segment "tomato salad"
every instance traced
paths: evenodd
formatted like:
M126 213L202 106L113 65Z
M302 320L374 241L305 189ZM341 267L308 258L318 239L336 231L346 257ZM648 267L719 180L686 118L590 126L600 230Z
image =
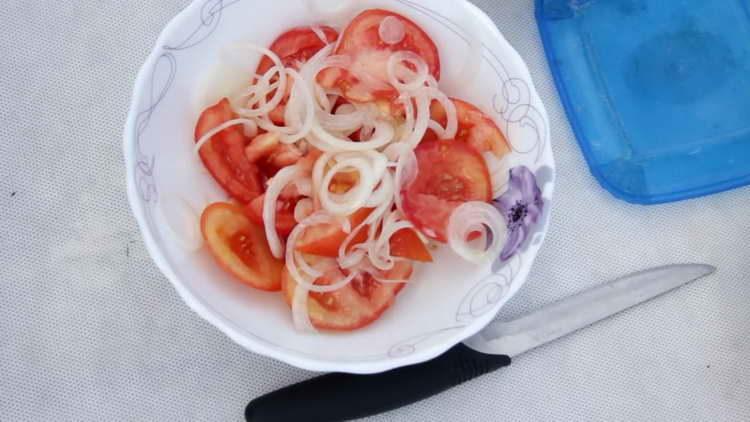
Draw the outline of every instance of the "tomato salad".
M381 317L413 275L415 264L432 262L434 249L445 244L466 259L476 262L497 258L508 236L508 219L491 203L498 189L493 170L511 148L492 119L471 103L447 96L440 89L440 55L432 38L412 20L390 11L375 9L358 14L341 33L328 26L297 27L280 35L268 48L248 44L237 47L246 54L261 54L260 63L242 91L204 110L195 127L195 148L207 170L232 199L208 206L202 213L201 230L206 244L220 266L247 285L266 291L282 291L298 329L347 331L364 327Z

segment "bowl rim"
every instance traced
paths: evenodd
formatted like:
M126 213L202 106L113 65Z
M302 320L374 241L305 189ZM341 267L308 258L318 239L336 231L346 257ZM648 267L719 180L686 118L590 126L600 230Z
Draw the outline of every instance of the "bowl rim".
M368 374L377 373L430 360L478 333L495 318L496 312L488 312L462 327L454 336L405 356L387 356L378 360L354 361L337 361L304 355L278 346L259 338L247 337L242 329L206 304L183 285L160 249L146 222L146 204L140 200L135 180L134 158L136 145L137 118L140 112L138 108L144 97L150 70L154 68L170 35L207 0L193 0L165 25L136 77L123 136L123 147L126 169L127 197L147 250L151 258L190 309L242 347L252 352L307 370L317 372L342 372L358 374ZM549 124L548 114L534 83L527 64L502 34L497 26L487 14L468 0L459 0L480 20L490 29L504 51L521 65L517 70L528 83L531 95L538 100L538 108L544 121ZM549 228L550 218L546 218L540 230L542 245ZM550 156L549 167L556 173L554 155L549 147ZM553 177L549 191L550 198L554 195L555 182ZM550 145L550 131L546 130L543 141ZM554 206L550 200L547 212L551 214Z

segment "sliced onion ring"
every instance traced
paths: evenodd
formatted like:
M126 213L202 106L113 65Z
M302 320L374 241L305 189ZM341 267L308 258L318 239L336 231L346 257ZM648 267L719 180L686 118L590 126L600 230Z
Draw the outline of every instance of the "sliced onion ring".
M404 38L406 34L405 27L401 20L394 16L388 16L382 20L379 26L379 37L385 44L394 45L400 43Z
M212 129L205 133L195 144L194 149L195 154L199 154L203 146L217 134L231 127L238 125L243 125L243 131L257 134L257 126L254 120L240 118L227 121ZM254 135L250 137L256 136Z
M404 212L402 204L402 192L417 178L419 170L417 158L413 150L407 150L402 152L398 160L395 175L395 203L399 211Z
M422 57L410 51L399 51L392 54L387 63L388 82L400 92L405 92L414 91L422 87L427 83L429 74L429 69L427 64ZM406 62L416 67L417 71L415 72L404 66L403 62Z
M310 28L321 41L326 45L330 44L325 33L321 27L316 25L312 25Z
M292 77L295 82L292 92L292 96L285 112L286 120L297 120L301 120L298 113L295 119L289 117L295 115L295 110L292 105L299 107L300 96L304 103L304 117L304 121L297 133L287 134L283 134L281 138L282 142L288 144L294 143L306 137L312 129L316 119L315 112L315 100L312 93L306 83L296 71L290 69L286 71Z
M416 109L416 115L414 129L404 141L408 145L414 148L421 142L428 128L430 119L430 113L431 97L425 91L419 91L415 97L417 106Z
M301 332L306 332L317 333L317 331L310 320L309 316L308 305L309 291L298 285L296 285L292 301L292 311L293 321L296 329Z
M348 158L337 162L324 176L321 184L318 188L319 199L323 208L333 215L344 216L350 215L365 205L377 182L373 170L372 164L367 160L363 158ZM328 187L337 173L350 168L356 169L359 174L359 180L357 184L349 190L346 195L339 195L347 200L340 202L335 200L336 197L330 192Z
M363 142L356 142L333 135L324 129L319 122L315 122L312 129L312 133L323 146L319 148L325 151L363 151L376 149L384 146L393 140L395 133L393 126L389 122L379 121L375 125L375 132L370 140Z
M280 260L284 255L284 249L276 229L276 213L277 201L283 189L289 184L299 177L299 168L296 164L282 169L270 180L265 196L263 206L263 219L266 236L273 256Z
M499 255L508 237L507 227L504 218L496 208L485 202L474 201L465 203L454 210L449 220L448 229L448 242L450 246L459 256L473 263L482 263L496 259ZM490 246L478 248L471 246L468 239L470 234L479 231L486 235L489 229Z
M286 74L286 70L280 58L275 53L268 49L251 43L245 43L231 47L235 49L248 49L262 54L270 58L275 65L268 70L261 80L261 81L270 86L270 79L277 75L279 84L275 91L275 93L271 100L266 101L266 95L257 94L257 99L259 100L261 107L254 109L248 109L242 110L239 114L245 117L257 117L265 115L278 106L281 102L286 92L287 81Z
M313 203L312 199L308 198L304 198L299 200L295 207L294 214L295 221L299 223L303 221L312 214L313 210Z
M455 104L451 99L446 96L443 92L436 88L426 88L429 95L441 104L446 113L447 121L443 134L443 139L454 139L458 131L457 110Z

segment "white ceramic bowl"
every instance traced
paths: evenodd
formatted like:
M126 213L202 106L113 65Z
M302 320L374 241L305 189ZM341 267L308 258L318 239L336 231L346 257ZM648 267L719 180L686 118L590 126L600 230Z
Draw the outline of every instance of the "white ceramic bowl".
M166 26L138 77L124 138L129 200L153 260L192 309L245 348L308 370L374 373L431 359L482 329L525 281L547 229L554 182L554 164L550 144L548 119L525 64L488 17L476 7L464 0L289 0L273 2L257 0L196 0ZM242 40L267 46L281 32L294 26L329 23L341 24L365 8L381 7L404 14L422 26L439 46L442 65L442 89L449 94L471 101L491 115L505 133L513 147L512 162L530 167L542 182L546 213L523 251L507 263L496 262L481 266L467 264L447 250L437 255L435 264L418 268L413 280L381 320L362 330L346 334L301 334L294 330L290 311L280 295L257 291L236 282L216 265L205 249L191 253L172 240L166 220L197 219L197 215L186 215L177 201L186 200L198 213L207 202L226 198L207 173L200 170L192 153L194 124L201 110L220 95L223 85L205 82L215 78L221 47ZM462 72L474 63L478 73L468 81ZM232 78L221 74L221 81Z

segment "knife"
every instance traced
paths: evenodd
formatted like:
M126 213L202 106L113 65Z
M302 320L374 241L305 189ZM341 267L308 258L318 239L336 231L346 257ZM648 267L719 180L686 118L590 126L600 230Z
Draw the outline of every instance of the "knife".
M372 375L328 374L275 391L253 400L246 407L245 415L247 422L326 421L340 421L366 417L392 410L424 399L474 378L510 364L512 358L693 281L713 273L716 267L703 264L682 264L659 267L628 275L557 302L508 322L497 321L490 324L479 333L433 360Z

